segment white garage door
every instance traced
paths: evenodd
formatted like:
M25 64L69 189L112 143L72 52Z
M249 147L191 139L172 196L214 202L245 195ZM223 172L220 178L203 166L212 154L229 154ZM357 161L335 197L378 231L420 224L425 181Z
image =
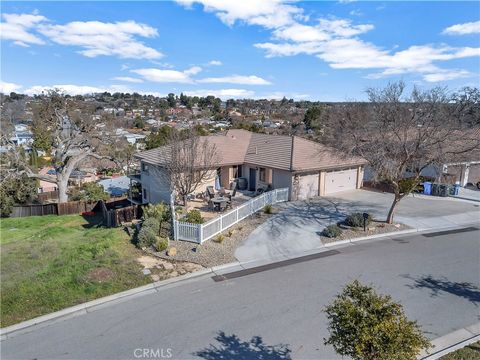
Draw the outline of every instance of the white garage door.
M303 200L307 199L314 196L318 196L319 174L315 174L301 175L299 178L299 184L298 199Z
M357 175L357 169L347 169L349 170L327 172L325 175L325 195L327 195L343 191L356 189Z

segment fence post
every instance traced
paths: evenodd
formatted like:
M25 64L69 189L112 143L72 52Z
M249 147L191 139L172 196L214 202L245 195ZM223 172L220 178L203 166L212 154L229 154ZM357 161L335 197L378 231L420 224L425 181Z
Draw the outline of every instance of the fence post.
M199 232L198 230L199 237L199 241L197 241L201 244L203 241L203 224L198 224Z

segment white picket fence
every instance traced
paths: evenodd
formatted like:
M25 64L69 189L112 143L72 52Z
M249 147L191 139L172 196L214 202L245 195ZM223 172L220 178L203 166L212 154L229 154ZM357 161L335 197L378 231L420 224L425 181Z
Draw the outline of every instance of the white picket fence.
M200 243L213 237L252 214L264 208L265 205L288 201L289 188L280 188L264 193L252 199L238 207L226 213L203 224L196 224L174 220L174 235L176 240L183 240Z

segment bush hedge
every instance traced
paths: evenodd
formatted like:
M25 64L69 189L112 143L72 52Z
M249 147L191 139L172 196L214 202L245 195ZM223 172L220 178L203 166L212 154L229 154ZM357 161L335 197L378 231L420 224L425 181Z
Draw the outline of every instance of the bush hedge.
M363 213L358 212L356 213L352 213L347 216L344 222L345 225L352 227L363 227L364 225L364 220ZM371 215L369 214L368 213L368 217L366 220L366 225L368 226L372 219Z
M138 234L138 237L137 246L141 248L151 246L155 244L158 232L156 232L150 227L148 227L142 226Z
M185 221L191 223L197 224L201 224L205 221L204 220L199 210L192 210L188 212L185 218Z
M342 233L342 229L337 225L329 225L322 231L322 235L326 237L333 238L340 236Z
M168 238L158 237L157 236L156 245L155 243L155 248L156 248L158 252L166 250L168 248L169 242Z

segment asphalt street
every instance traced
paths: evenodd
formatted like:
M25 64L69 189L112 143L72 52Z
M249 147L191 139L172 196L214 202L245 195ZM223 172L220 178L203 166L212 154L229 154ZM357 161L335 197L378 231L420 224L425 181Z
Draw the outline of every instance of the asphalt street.
M407 315L417 320L429 338L435 338L480 321L480 230L469 230L425 235L401 236L337 248L325 256L244 273L222 281L214 281L211 276L205 276L168 286L155 293L133 298L123 302L102 306L87 314L65 320L18 335L1 342L1 359L137 359L141 358L206 359L242 359L257 358L260 354L266 359L279 359L286 354L296 359L328 359L339 358L330 347L323 346L323 338L327 336L326 318L322 310L345 284L355 279L374 286L379 292L389 294L404 305Z

